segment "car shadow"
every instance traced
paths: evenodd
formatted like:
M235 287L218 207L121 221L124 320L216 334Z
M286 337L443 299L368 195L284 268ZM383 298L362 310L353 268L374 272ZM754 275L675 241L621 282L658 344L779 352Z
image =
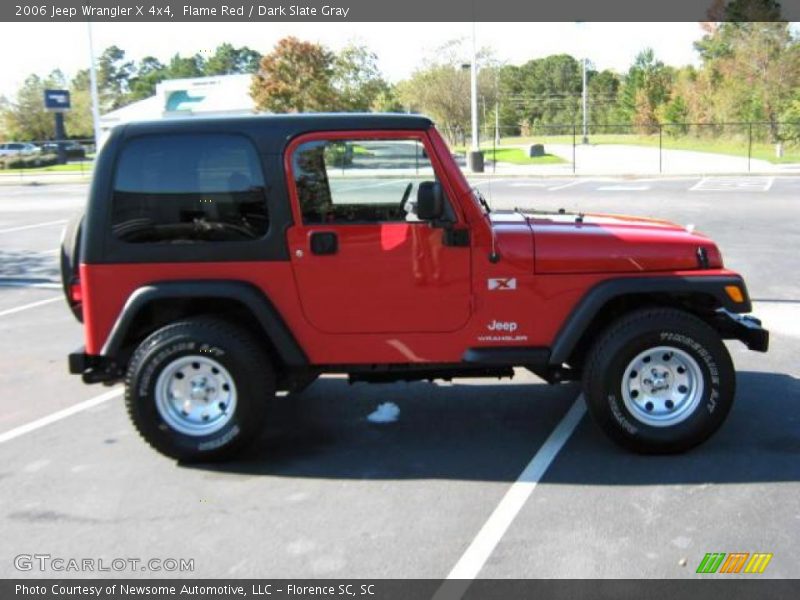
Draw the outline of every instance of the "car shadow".
M675 485L732 484L800 481L800 380L786 374L762 372L738 372L736 402L727 420L716 434L704 444L684 454L668 456L644 456L632 454L607 443L601 431L587 420L581 423L573 438L559 457L557 467L549 472L545 479L549 483L579 483L591 485Z
M543 384L501 385L464 384L440 385L427 383L350 386L345 379L321 379L301 394L276 399L266 432L237 461L185 466L221 474L340 479L445 479L513 482L580 393L578 385L548 386ZM739 372L736 404L724 427L709 441L686 454L669 456L641 456L624 451L609 441L586 415L546 475L545 482L557 484L634 485L800 481L800 380L781 373ZM371 424L366 417L382 402L394 402L401 410L396 423Z
M52 282L60 279L59 263L57 255L48 253L24 251L0 250L0 281L37 283L38 282Z

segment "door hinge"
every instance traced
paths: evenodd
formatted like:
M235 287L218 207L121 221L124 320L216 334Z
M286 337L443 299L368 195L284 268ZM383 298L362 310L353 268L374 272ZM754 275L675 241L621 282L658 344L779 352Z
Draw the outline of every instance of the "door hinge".
M469 247L470 243L470 230L466 228L457 229L453 228L446 228L443 232L443 245L451 247Z

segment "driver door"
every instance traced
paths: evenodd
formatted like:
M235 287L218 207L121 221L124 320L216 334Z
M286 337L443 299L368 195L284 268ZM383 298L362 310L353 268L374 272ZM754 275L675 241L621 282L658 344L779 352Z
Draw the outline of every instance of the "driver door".
M304 136L290 146L290 183L296 223L288 233L292 265L305 318L318 330L329 333L415 333L455 331L465 325L470 315L470 247L445 246L442 228L417 220L414 210L419 182L438 179L422 138L388 131L384 136L331 134ZM446 211L455 219L455 213L446 198Z

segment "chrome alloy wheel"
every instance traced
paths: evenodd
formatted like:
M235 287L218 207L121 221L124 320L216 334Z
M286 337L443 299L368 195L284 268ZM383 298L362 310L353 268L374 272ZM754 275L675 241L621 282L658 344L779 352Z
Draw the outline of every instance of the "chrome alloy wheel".
M169 427L181 433L192 436L203 436L217 432L229 422L235 412L237 396L233 379L227 370L217 361L207 356L192 355L178 358L167 365L159 376L155 388L155 399L158 412Z
M692 415L700 403L704 390L703 374L697 361L685 351L671 346L657 346L641 352L629 363L623 374L622 387L623 402L630 413L642 423L655 427L670 427L682 422Z

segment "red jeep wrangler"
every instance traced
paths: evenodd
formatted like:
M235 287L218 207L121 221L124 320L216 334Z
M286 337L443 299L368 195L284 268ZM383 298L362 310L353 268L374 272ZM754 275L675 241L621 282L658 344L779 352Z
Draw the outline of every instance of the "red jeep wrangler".
M127 410L140 433L157 451L185 461L228 457L258 433L275 390L300 391L322 373L347 373L351 381L381 382L462 377L512 377L514 367L524 367L550 383L582 379L585 399L595 420L614 440L635 451L658 453L683 451L705 440L720 426L733 404L736 372L722 339L737 338L753 350L767 351L768 335L756 318L741 316L752 308L742 277L726 268L712 240L667 222L639 218L540 212L534 210L492 211L480 193L470 187L433 124L422 116L373 114L268 116L130 124L114 130L98 158L85 217L67 230L61 259L65 288L72 311L85 324L85 347L69 356L69 368L88 383L125 381Z

